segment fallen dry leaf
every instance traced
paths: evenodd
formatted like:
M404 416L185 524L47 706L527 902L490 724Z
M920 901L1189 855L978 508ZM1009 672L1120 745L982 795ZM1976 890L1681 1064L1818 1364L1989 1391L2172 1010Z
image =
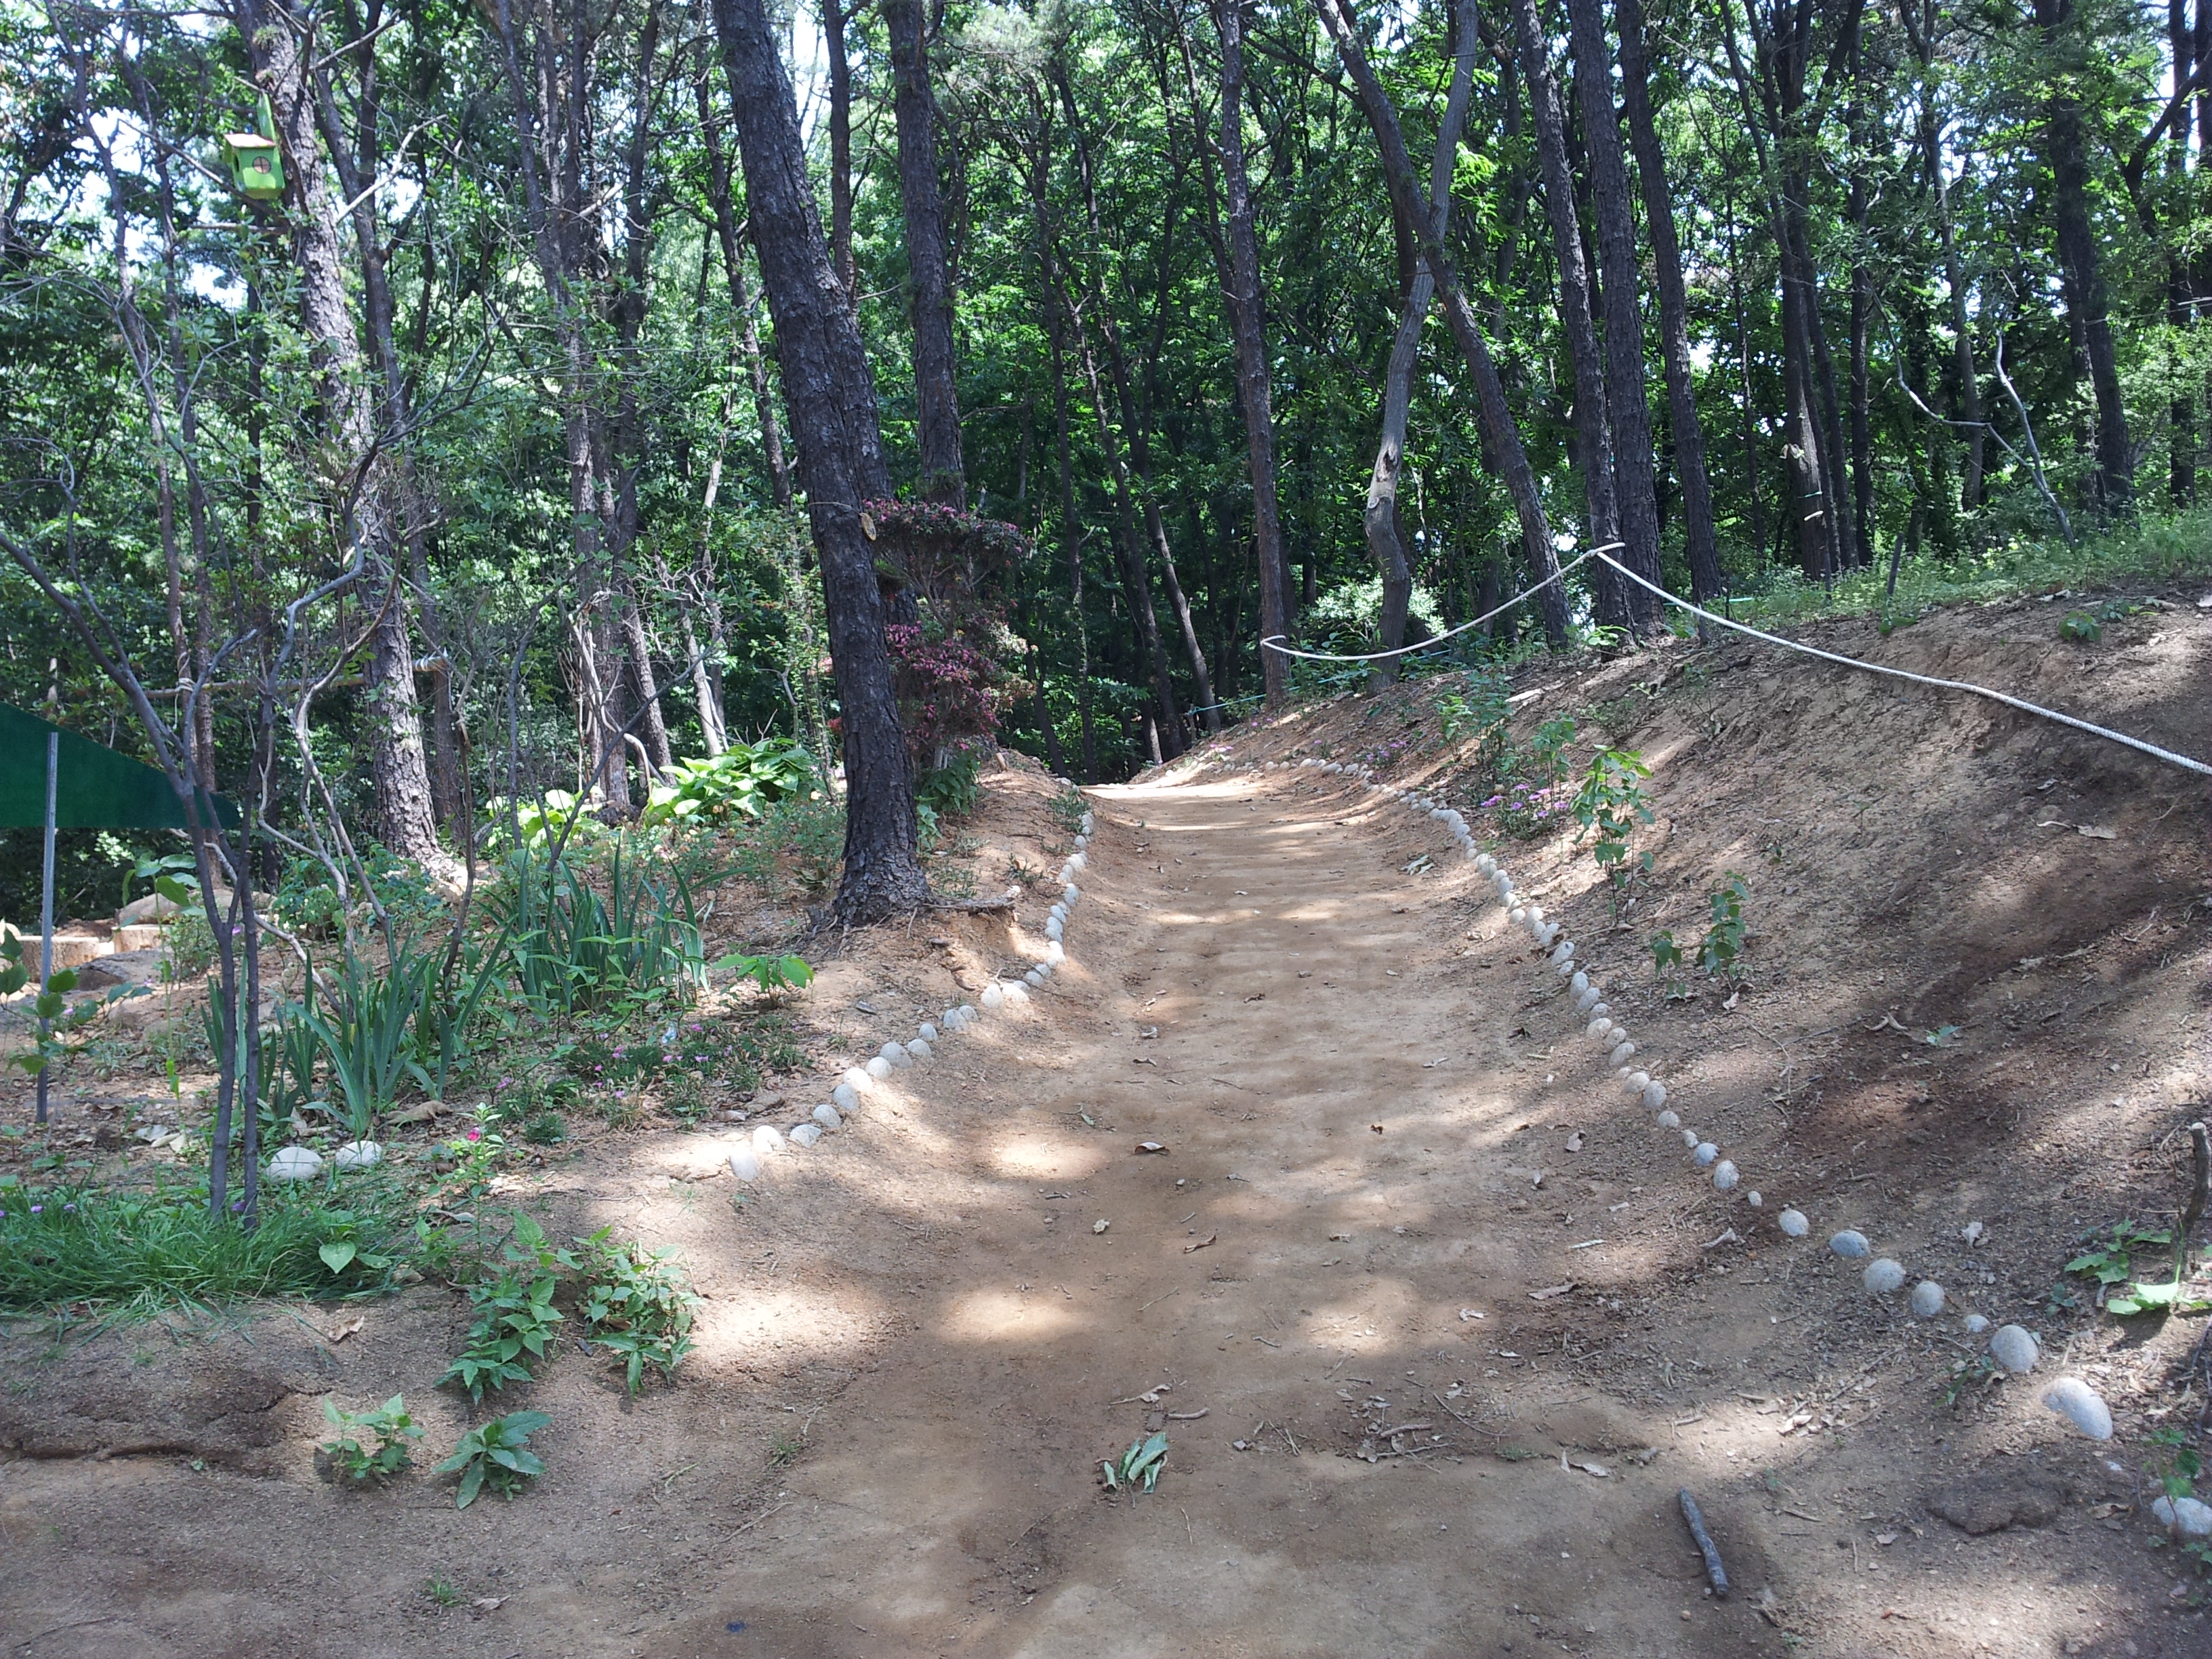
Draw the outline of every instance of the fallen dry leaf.
M1136 1144L1135 1151L1139 1154L1164 1154L1169 1149L1164 1144L1151 1140L1143 1140Z
M1188 1254L1212 1246L1218 1241L1218 1234L1209 1236L1203 1240L1183 1247L1183 1253Z
M1572 1281L1528 1293L1530 1300L1540 1302L1544 1302L1568 1293L1575 1287Z
M361 1331L365 1325L365 1317L357 1316L349 1322L337 1328L327 1334L327 1340L334 1344L343 1342L346 1338Z

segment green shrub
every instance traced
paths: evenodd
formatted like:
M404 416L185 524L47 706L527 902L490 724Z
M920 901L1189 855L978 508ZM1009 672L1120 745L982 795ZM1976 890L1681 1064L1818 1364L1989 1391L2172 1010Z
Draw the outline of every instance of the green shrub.
M785 739L769 738L756 744L734 744L720 757L678 761L672 781L653 787L641 822L647 828L696 822L726 823L735 819L758 820L769 805L811 788L817 781L814 758L803 748Z
M435 1473L460 1474L456 1497L456 1509L466 1509L486 1484L509 1499L523 1483L544 1474L544 1462L525 1447L531 1436L551 1422L549 1414L534 1411L519 1411L491 1420L465 1433L453 1455L438 1465Z

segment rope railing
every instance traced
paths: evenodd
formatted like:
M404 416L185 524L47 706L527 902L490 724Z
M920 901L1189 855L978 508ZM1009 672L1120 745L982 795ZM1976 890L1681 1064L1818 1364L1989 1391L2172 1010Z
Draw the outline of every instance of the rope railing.
M1707 622L1771 645L1855 670L1938 689L1974 696L2134 750L2168 765L2212 779L2212 765L2126 733L1973 683L1928 676L1826 650L1752 627L1680 598L1609 556L1621 543L1609 543L1587 551L1556 573L1490 612L1452 631L1457 633L1492 619L1521 603L1589 559L1597 559L1666 603ZM1364 655L1341 655L1302 652L1279 643L1280 636L1264 638L1260 644L1285 655L1311 659L1350 662L1378 661L1429 647L1449 635L1412 647Z

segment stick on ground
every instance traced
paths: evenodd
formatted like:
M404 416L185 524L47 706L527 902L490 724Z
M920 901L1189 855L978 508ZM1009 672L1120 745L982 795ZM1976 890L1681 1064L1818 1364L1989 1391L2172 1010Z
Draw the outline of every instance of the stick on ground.
M1725 1599L1729 1593L1729 1582L1720 1554L1707 1529L1696 1499L1687 1487L1678 1490L1678 1498L1685 1520L1703 1556L1708 1577L1714 1595Z

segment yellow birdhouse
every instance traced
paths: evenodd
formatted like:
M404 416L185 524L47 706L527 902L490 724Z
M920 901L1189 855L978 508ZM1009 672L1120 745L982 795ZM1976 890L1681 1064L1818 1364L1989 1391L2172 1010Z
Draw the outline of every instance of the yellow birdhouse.
M282 197L285 182L278 147L274 138L273 116L265 94L258 100L258 132L226 134L223 139L224 153L235 189L250 201L271 202Z

